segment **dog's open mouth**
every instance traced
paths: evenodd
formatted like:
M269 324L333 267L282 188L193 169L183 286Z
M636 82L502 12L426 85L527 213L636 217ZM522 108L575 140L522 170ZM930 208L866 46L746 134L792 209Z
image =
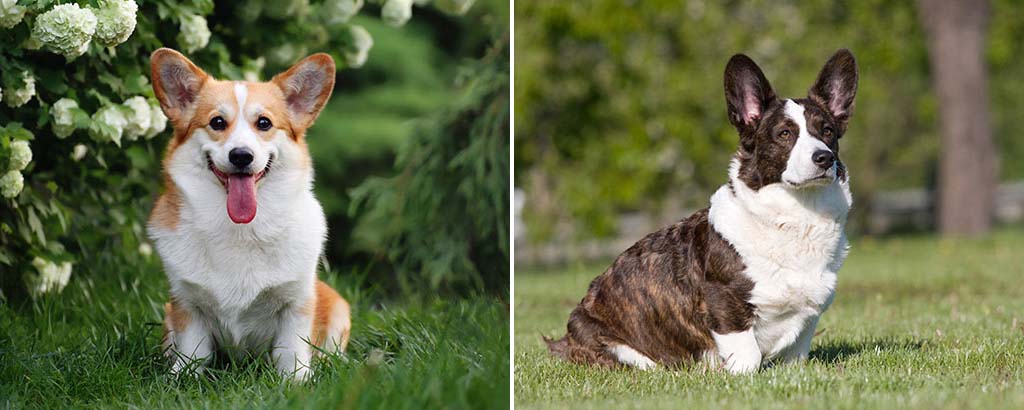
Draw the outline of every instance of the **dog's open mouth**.
M214 164L211 158L207 156L208 167L225 189L227 194L227 212L232 221L239 224L247 224L255 218L257 207L256 184L261 181L270 169L273 163L273 156L271 156L263 170L257 173L226 173L218 169Z
M274 158L272 154L263 170L257 173L253 174L240 173L234 174L229 174L219 170L214 164L211 157L207 154L207 164L209 169L217 178L227 191L230 177L234 175L243 176L250 176L254 177L254 182L260 182L273 165Z

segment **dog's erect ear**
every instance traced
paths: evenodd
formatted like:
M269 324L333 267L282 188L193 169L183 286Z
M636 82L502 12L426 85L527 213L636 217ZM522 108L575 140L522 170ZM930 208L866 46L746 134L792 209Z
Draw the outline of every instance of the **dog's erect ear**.
M858 73L856 61L852 53L846 49L839 49L826 63L808 94L809 98L822 105L830 112L837 122L839 135L843 134L852 115L858 80Z
M768 81L761 70L753 60L742 54L737 54L732 57L726 66L724 84L729 120L739 130L742 147L749 151L753 149L753 136L758 124L769 104L777 98Z
M317 53L298 62L286 71L275 76L272 80L283 91L292 122L293 127L297 129L304 129L309 127L314 121L332 93L335 81L335 63L329 55L324 53Z
M181 125L182 120L187 122L193 114L199 91L203 84L209 76L177 51L167 48L161 48L151 53L151 78L155 94L166 116L176 125Z

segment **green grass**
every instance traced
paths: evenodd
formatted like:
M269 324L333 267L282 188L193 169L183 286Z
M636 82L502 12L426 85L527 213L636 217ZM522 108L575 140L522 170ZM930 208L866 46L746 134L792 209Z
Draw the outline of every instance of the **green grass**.
M603 270L604 266L575 267L556 272L517 272L515 280L515 402L517 408L858 408L1024 408L1024 233L1019 229L1005 229L983 239L948 241L928 236L903 237L879 240L864 238L854 240L851 254L841 271L836 300L823 317L808 363L767 369L749 376L730 376L719 372L694 369L673 371L604 370L573 365L552 359L545 350L539 336L563 336L568 314L584 294L589 281Z
M353 334L346 355L329 358L318 365L314 382L303 384L282 381L265 358L225 364L199 379L171 376L159 350L161 305L167 296L166 281L156 264L144 274L77 267L71 283L61 294L35 302L0 302L0 407L60 408L65 407L115 408L374 408L397 409L444 408L508 408L509 399L509 364L508 305L494 298L481 296L463 300L382 303L374 291L367 291L355 275L320 274L354 305Z

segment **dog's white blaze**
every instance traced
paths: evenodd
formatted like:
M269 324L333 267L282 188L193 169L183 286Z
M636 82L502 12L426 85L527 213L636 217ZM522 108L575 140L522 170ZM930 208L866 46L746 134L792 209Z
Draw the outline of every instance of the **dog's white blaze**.
M237 81L233 86L238 107L237 115L234 119L235 123L231 133L225 143L225 148L229 151L234 148L243 147L247 147L255 151L259 148L259 142L258 137L254 131L246 114L245 105L247 97L247 88L245 84Z
M786 115L796 123L799 129L797 140L790 153L785 170L782 174L783 181L796 185L821 175L821 170L813 161L813 154L819 150L832 151L822 141L810 135L806 121L805 108L792 100L786 100L784 108Z
M240 82L236 82L234 85L234 89L237 105L240 112L244 112L245 102L246 102L248 89L244 83Z
M762 353L758 345L753 329L749 329L744 331L732 333L724 334L711 333L716 345L719 356L724 363L726 369L732 373L748 373L757 370L760 366L762 357Z
M613 354L620 363L636 367L642 370L647 370L652 369L656 366L655 362L646 356L627 345L620 344L609 347L608 351Z

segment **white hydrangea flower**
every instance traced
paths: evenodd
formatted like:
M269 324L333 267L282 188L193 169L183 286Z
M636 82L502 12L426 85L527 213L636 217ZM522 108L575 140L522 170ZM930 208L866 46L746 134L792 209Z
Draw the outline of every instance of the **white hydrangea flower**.
M111 47L125 42L135 30L138 6L134 0L102 0L98 9L93 9L97 19L97 24L93 39L96 43L106 47Z
M326 23L332 25L338 25L348 22L351 18L357 14L364 4L364 0L326 0L321 9Z
M156 100L149 100L150 110L150 128L145 132L144 136L148 139L152 138L165 130L168 119L163 112L159 104Z
M31 161L33 157L33 154L28 141L20 140L11 142L10 147L10 155L9 170L19 171L24 170Z
M25 85L22 88L13 90L9 89L4 98L4 102L10 107L20 107L29 101L36 94L35 85L35 78L27 70L21 74Z
M211 34L207 24L207 20L203 16L195 15L186 15L181 18L179 27L180 32L177 38L178 42L186 52L192 52L206 47L209 41Z
M437 8L447 13L457 15L464 15L471 8L475 1L476 0L436 0L435 5Z
M0 0L0 28L9 29L15 26L22 21L25 13L25 8L17 5L17 0Z
M55 263L36 256L32 261L32 265L36 268L38 275L26 277L26 280L29 290L34 298L47 293L54 292L60 293L64 289L68 282L72 271L72 264L69 262L64 262L59 265Z
M85 145L81 144L76 144L73 149L71 157L75 162L79 161L84 158L88 151L88 149Z
M51 106L50 113L53 118L52 128L56 136L62 139L67 137L75 130L74 119L74 110L78 108L77 102L69 98L61 98Z
M141 243L138 248L138 251L141 255L145 257L149 257L152 253L153 250L151 245L147 243Z
M363 27L356 25L352 25L349 30L353 41L353 48L344 52L347 66L353 68L358 68L364 65L368 57L368 53L373 46L373 39L369 32Z
M120 146L122 136L125 128L128 124L128 121L121 109L116 106L104 106L95 112L91 118L92 122L89 128L89 133L92 138L100 142L110 141Z
M86 52L97 26L97 18L90 10L81 8L76 3L58 5L37 17L33 28L32 37L46 47L64 56L69 60L76 58Z
M387 0L381 10L381 16L384 22L392 26L397 27L404 25L412 16L412 0Z
M144 135L151 127L152 116L150 104L146 98L141 96L136 96L130 98L124 102L123 106L127 108L127 123L124 129L124 136L129 140L134 140L139 136Z
M0 179L0 196L7 198L14 198L23 190L24 178L20 171L15 170L11 170L1 176Z

